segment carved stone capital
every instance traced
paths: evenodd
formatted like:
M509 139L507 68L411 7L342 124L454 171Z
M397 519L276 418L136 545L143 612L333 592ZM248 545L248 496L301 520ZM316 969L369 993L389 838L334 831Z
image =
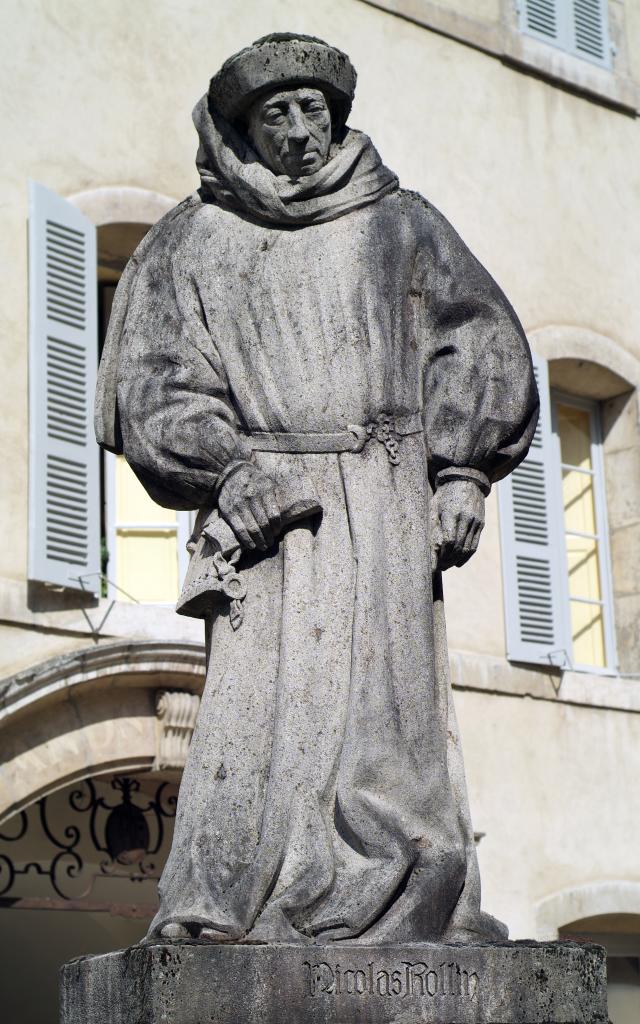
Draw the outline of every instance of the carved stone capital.
M184 767L200 704L200 696L181 690L174 691L164 690L156 694L157 752L153 770L175 769Z

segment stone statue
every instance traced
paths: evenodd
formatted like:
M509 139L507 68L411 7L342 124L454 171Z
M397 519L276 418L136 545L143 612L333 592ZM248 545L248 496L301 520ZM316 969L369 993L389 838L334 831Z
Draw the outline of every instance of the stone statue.
M420 195L403 190L365 135L346 126L357 78L347 55L315 38L285 34L266 37L227 60L194 110L201 187L151 230L133 257L118 290L98 386L97 435L104 448L122 452L152 497L167 508L199 510L191 546L193 559L178 610L204 618L208 658L206 685L180 793L173 848L160 883L160 907L149 934L157 939L198 938L216 943L338 943L469 942L506 938L506 928L481 910L479 877L447 662L440 573L468 561L478 546L489 488L524 458L534 433L538 404L528 345L511 305L443 216Z

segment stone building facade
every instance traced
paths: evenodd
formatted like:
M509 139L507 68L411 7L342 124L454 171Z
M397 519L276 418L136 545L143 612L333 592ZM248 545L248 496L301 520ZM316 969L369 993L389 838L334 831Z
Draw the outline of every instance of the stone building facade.
M172 607L183 570L190 517L161 510L146 499L122 462L99 456L88 431L93 374L114 288L128 257L151 224L197 186L190 110L225 57L266 32L290 29L324 37L350 54L360 76L351 124L366 131L405 187L417 189L442 210L513 301L534 350L544 408L532 454L511 483L493 489L478 555L445 577L451 669L461 727L486 908L509 924L513 937L595 936L610 954L611 1016L615 1024L636 1020L640 1004L640 816L635 781L640 771L640 315L636 299L640 245L640 6L633 0L510 0L310 0L205 4L200 0L87 5L66 1L12 5L4 37L5 150L10 156L4 182L1 419L4 458L0 496L0 834L0 925L7 1020L44 1024L55 1021L55 969L67 956L125 945L143 934L171 832L172 804L197 710L205 663L200 623L176 616Z

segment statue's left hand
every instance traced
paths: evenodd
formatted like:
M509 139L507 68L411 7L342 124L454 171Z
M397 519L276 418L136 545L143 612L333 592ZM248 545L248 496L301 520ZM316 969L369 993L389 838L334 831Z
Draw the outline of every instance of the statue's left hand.
M474 481L468 480L454 479L442 484L437 490L433 498L431 520L432 542L435 558L435 566L443 571L453 566L462 566L476 551L485 520L484 503L484 496L479 486Z

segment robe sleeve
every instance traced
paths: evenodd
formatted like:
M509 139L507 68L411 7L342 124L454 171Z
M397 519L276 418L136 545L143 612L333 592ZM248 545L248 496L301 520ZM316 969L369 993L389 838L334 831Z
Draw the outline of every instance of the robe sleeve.
M151 496L163 506L178 509L193 509L214 503L216 491L230 467L251 457L251 449L239 431L239 422L230 397L226 373L207 326L196 283L190 271L194 262L177 254L148 259L140 269L129 303L119 369L117 394L124 455Z
M425 426L431 477L436 486L455 476L474 478L486 493L492 483L509 474L527 454L537 423L539 403L528 343L518 319L504 294L442 215L428 205L426 212L428 223L426 245L418 256L418 273L424 298L423 315L426 341L424 387Z

